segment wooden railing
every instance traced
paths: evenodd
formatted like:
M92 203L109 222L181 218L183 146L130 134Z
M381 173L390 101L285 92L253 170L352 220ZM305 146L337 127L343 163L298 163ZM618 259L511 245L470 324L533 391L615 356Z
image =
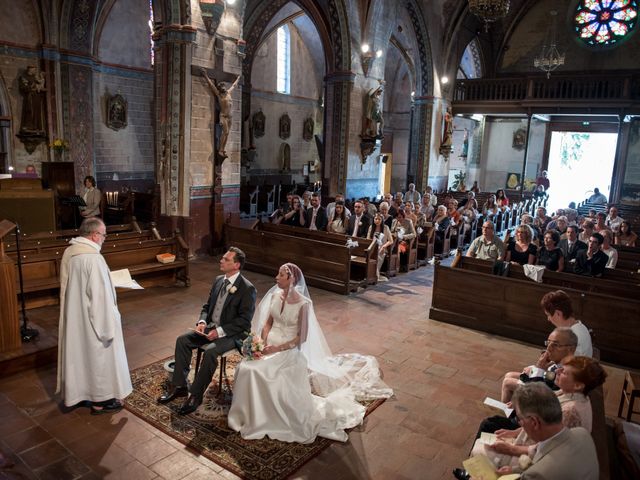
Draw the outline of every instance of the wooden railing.
M624 75L552 76L548 80L545 76L539 77L457 80L454 95L454 102L518 102L579 101L614 102L625 101L640 102L640 75Z

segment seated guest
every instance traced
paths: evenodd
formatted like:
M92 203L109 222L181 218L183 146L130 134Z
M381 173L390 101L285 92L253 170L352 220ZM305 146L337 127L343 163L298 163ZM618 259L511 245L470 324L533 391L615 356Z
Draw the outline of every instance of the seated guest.
M347 235L355 237L366 237L366 234L371 223L371 218L366 214L363 202L357 199L353 204L354 212L349 218L348 221Z
M595 186L593 195L592 195L587 199L588 203L599 205L603 205L607 203L608 202L608 198L600 192L598 187L596 187Z
M306 224L310 230L326 231L328 222L327 215L325 210L320 203L320 196L317 192L313 192L311 198L311 207L306 210Z
M463 235L467 236L467 232L470 232L471 228L477 217L477 211L474 207L477 203L474 197L473 201L468 201L465 205L458 208L458 212L461 216L460 220L464 223ZM472 191L468 193L473 193Z
M621 223L625 220L618 215L618 211L617 207L613 206L609 209L609 213L605 221L606 226L615 233L619 231Z
M537 264L545 266L548 270L562 272L564 269L564 257L562 252L558 246L560 240L560 236L558 232L554 230L547 230L544 235L544 244L538 251Z
M534 224L534 217L527 213L523 213L521 217L521 224L528 226L531 230L532 236L532 242L537 242L537 240L542 234Z
M615 245L625 246L630 247L636 247L637 239L637 235L631 229L630 222L626 221L621 222L619 232L615 236Z
M344 195L341 193L336 193L334 201L329 203L326 208L327 216L328 219L331 219L333 216L334 209L337 202L342 202L344 211L347 218L352 214L347 207L346 209Z
M578 211L577 211L575 202L570 202L568 207L564 211L567 218L567 220L570 225L573 224L577 224L579 215Z
M552 219L547 215L547 211L545 207L538 207L536 211L536 215L534 219L534 225L538 228L543 232L547 229L547 226Z
M472 192L477 193L475 194L480 193L479 184L478 186L478 181L474 181L471 189L469 190Z
M575 263L576 256L579 250L586 250L588 245L578 239L578 229L577 225L569 225L567 228L567 233L566 238L560 240L559 247L561 250L565 259L565 268L567 271L572 270Z
M372 218L375 213L377 213L377 209L375 205L371 203L368 197L365 197L361 199L365 208L365 212Z
M519 387L514 396L513 406L522 428L531 442L538 445L528 450L531 463L523 472L521 467L503 466L497 470L498 475L507 475L515 472L520 473L519 480L549 479L576 480L597 480L599 476L599 468L596 449L590 433L583 427L567 428L563 422L563 410L558 396L543 383L531 383Z
M496 199L496 203L498 207L504 210L505 208L509 206L509 201L503 189L498 189L500 190L497 190L495 195Z
M431 205L435 208L437 205L438 200L436 195L433 192L433 190L431 186L427 186L425 189L425 194L428 193L431 195Z
M467 252L466 256L486 260L490 260L495 261L503 258L505 248L503 242L495 235L493 222L485 221L482 226L482 235L475 239L471 244Z
M601 251L605 253L609 257L605 268L615 269L618 259L618 252L611 245L613 238L613 233L609 230L605 230L601 232L603 238L603 242L601 247Z
M405 202L405 206L404 210L406 218L410 219L413 223L415 227L416 224L418 219L413 202Z
M394 218L390 213L390 205L385 201L384 201L380 203L379 208L379 212L382 216L384 224L391 228L392 222ZM397 214L397 209L396 211L396 216Z
M388 215L390 215L394 219L397 213L397 210L394 205L393 198L391 194L392 193L385 193L383 198L385 203L387 203L388 207Z
M100 206L102 195L99 189L96 188L96 182L94 176L86 176L84 179L85 192L83 198L86 206L82 207L79 207L81 216L85 218L90 217L99 216L101 215Z
M595 225L597 213L596 209L591 208L591 209L588 210L588 214L587 218L593 222Z
M328 222L327 227L327 231L330 233L345 234L347 230L348 226L348 219L346 215L346 209L344 206L344 202L338 200L335 204L333 214Z
M478 204L473 191L469 191L468 193L467 191L467 198L460 202L460 207L464 207L463 206L474 209L474 210L478 210Z
M594 226L594 231L600 233L605 230L609 229L607 225L606 224L606 217L605 213L601 212L596 213L596 223Z
M419 205L421 201L421 196L419 192L415 189L415 184L411 182L408 186L408 190L405 193L403 198L404 202L411 202Z
M505 261L522 265L527 264L535 264L537 251L537 247L531 242L532 238L531 229L526 225L519 225L515 231L515 239L511 239L508 243L504 257Z
M378 251L377 274L378 281L387 281L386 277L380 274L381 267L387 254L394 244L394 239L388 226L384 222L382 213L376 213L373 218L373 225L370 226L367 235L367 239L371 239L376 238L378 242Z
M542 185L537 185L532 195L534 199L538 200L541 199L548 197L548 195L545 191L545 187Z
M447 214L447 209L443 204L437 207L435 215L433 219L434 233L434 253L445 253L443 251L444 235L447 229L450 225L450 219Z
M542 297L540 304L548 320L557 328L566 327L571 329L575 334L577 338L577 344L575 354L581 356L592 357L593 353L591 337L589 330L581 321L575 318L570 296L561 290L549 292Z
M394 205L396 209L402 208L403 207L404 201L402 192L396 192L394 199Z
M584 242L586 244L588 243L589 239L594 232L594 224L592 221L586 220L582 223L581 231L578 237L580 241Z
M303 210L306 211L311 205L311 191L307 191L309 190L303 192L302 201Z
M566 232L568 225L567 217L564 214L564 210L558 210L563 213L558 215L555 219L548 223L546 230L555 230L560 234L561 238Z
M302 201L300 197L295 194L292 198L292 209L283 216L281 223L286 225L302 227L306 227L306 219L305 212L302 206Z
M419 211L419 213L425 217L426 221L430 221L433 216L435 212L435 208L431 203L431 196L429 193L425 193L422 199L421 205Z
M408 264L410 241L415 238L416 238L417 234L412 221L406 217L403 209L400 209L397 216L392 223L391 232L393 236L399 241L398 251L400 252L400 268L402 269L407 268Z
M461 215L458 211L457 208L458 202L454 199L452 199L449 203L447 207L447 213L450 218L453 225L458 225L461 219Z
M521 372L508 372L503 379L502 386L501 401L505 403L509 402L517 386L522 383L526 383L532 381L542 381L552 384L555 377L555 372L561 364L562 360L569 355L574 355L577 347L578 337L570 328L564 327L556 327L549 335L547 341L545 341L546 350L542 352L535 364L524 368Z
M594 276L598 277L602 275L610 258L605 253L600 250L604 240L602 235L598 233L593 233L589 239L587 250L580 250L576 256L576 261L574 267L574 273L587 276Z

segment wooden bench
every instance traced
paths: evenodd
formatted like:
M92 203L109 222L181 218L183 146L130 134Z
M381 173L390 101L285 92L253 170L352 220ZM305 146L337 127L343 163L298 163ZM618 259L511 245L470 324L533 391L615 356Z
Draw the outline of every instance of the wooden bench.
M131 243L127 242L106 244L102 246L101 252L111 270L128 268L132 276L143 286L151 286L176 281L188 286L190 282L189 278L188 247L179 234L171 238L156 240L142 240ZM64 247L57 250L22 255L23 289L25 296L25 302L28 308L34 308L45 305L53 305L58 303L58 296L60 268ZM163 264L157 261L156 256L162 253L171 253L177 256L175 262L168 264ZM16 279L17 290L19 293L19 281Z
M351 278L353 253L345 244L339 244L307 238L298 237L278 232L260 230L253 228L244 228L227 223L224 228L225 247L234 246L242 249L247 257L245 266L247 270L254 271L268 275L275 275L282 264L289 262L295 263L301 268L309 285L346 295L367 284L366 275L359 278Z
M562 285L546 283L537 283L529 279L498 276L488 273L487 266L490 262L458 256L451 267L436 265L430 318L542 346L551 328L539 304L545 293L562 288L571 297L576 317L581 320L595 333L603 360L634 368L640 368L640 351L637 347L640 341L640 331L637 327L637 319L640 308L640 288L636 286L621 291L625 296L601 292L602 288L580 289L589 282L596 284L604 280L589 278L574 278L574 282ZM543 279L552 277L551 272L545 272ZM556 274L568 277L579 277L571 274ZM511 276L518 268L510 268Z
M346 244L347 238L351 238L358 243L358 246L351 248L351 253L352 257L351 262L352 269L351 278L358 278L365 277L366 284L377 284L377 278L378 245L377 241L358 237L350 237L340 234L331 233L322 231L315 231L304 228L278 224L273 224L266 222L256 222L255 228L260 230L279 233L331 243L341 246Z

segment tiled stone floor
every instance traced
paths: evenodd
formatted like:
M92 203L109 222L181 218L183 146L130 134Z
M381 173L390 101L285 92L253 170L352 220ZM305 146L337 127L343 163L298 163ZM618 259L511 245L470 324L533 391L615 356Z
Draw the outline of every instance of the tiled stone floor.
M482 405L485 395L499 397L500 376L506 371L524 366L537 358L538 348L429 320L428 315L432 291L433 267L428 266L347 297L311 288L319 319L334 352L359 352L374 355L379 359L386 381L395 391L395 395L367 418L365 424L352 432L346 444L335 443L297 472L294 479L449 479L451 469L465 459L480 420L489 413ZM17 465L9 470L0 470L0 478L25 479L36 478L61 480L79 478L142 479L226 479L237 478L126 411L110 416L91 416L85 407L63 413L55 394L55 371L53 367L30 371L0 380L0 447ZM192 263L192 286L188 288L154 288L121 295L119 303L122 312L129 365L133 369L172 355L175 337L193 324L206 297L213 277L217 272L217 263L208 258ZM610 375L605 388L607 415L615 416L624 370L607 366ZM57 308L42 308L30 314L40 322L56 322ZM272 278L248 272L260 295L272 285Z

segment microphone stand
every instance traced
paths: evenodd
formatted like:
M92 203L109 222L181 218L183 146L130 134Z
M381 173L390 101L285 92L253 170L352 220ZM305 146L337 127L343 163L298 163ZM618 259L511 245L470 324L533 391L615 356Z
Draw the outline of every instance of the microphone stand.
M18 223L16 222L15 236L16 238L16 247L20 290L21 308L23 323L20 330L21 332L21 337L23 342L28 342L39 337L39 331L33 328L28 328L28 319L27 319L25 302L24 293L23 278L21 257L20 244L20 228Z

